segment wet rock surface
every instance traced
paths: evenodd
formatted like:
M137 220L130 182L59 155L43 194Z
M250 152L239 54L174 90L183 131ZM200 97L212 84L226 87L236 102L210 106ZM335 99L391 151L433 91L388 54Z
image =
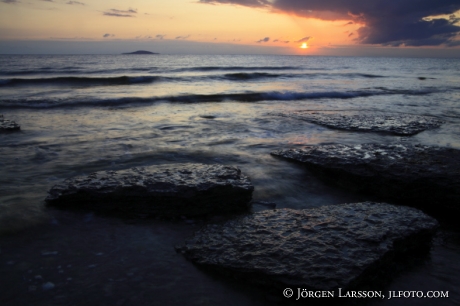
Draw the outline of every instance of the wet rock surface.
M215 213L237 212L247 209L251 200L253 189L248 177L242 174L237 167L217 165L193 164L178 164L160 165L116 171L103 171L84 176L68 179L63 182L52 187L46 200L47 204L65 208L72 208L89 209L107 213L116 212L139 214L145 214L169 217L205 215Z
M0 132L4 132L15 131L20 130L20 127L16 122L4 119L3 115L0 115Z
M401 145L369 144L355 145L332 144L328 145L309 146L299 149L278 150L270 154L303 163L310 169L323 178L334 184L356 191L380 196L385 199L391 199L409 205L435 207L439 204L459 212L460 194L460 151L455 149L417 145Z
M245 280L271 287L284 288L307 288L311 290L330 290L355 288L378 277L376 271L383 272L390 268L395 258L400 256L404 257L413 251L419 252L428 250L432 235L438 224L436 220L414 208L371 202L358 203L324 206L319 208L300 210L286 209L268 210L260 212L218 225L209 225L196 232L194 236L175 249L193 262L204 267Z
M341 111L340 113L324 112L302 111L298 111L287 114L280 114L284 116L311 122L320 125L336 129L356 131L387 133L396 135L407 136L414 135L428 129L438 128L445 122L434 117L422 116L407 114L376 112L353 112Z

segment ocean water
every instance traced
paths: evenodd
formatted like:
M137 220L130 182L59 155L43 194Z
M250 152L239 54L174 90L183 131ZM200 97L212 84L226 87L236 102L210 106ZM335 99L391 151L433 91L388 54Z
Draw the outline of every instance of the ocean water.
M338 143L355 144L372 142L424 144L460 149L460 59L437 59L275 56L89 55L58 56L16 56L0 55L0 115L21 125L21 132L0 134L0 301L2 305L242 305L266 305L272 302L250 285L235 283L200 270L174 251L174 245L179 244L205 221L185 220L170 222L155 220L131 221L106 218L91 214L58 211L44 207L44 200L50 187L66 178L102 170L116 170L136 166L182 162L220 163L237 166L250 177L255 187L253 200L276 202L278 207L301 209L374 199L327 185L302 167L270 156L271 150L310 144ZM374 305L458 305L460 301L460 232L457 225L449 221L441 221L441 229L434 240L432 249L427 258L397 275L388 286L376 290L449 290L449 298L408 300L368 301ZM439 128L426 131L411 137L340 131L277 115L296 110L393 112L434 116L447 122ZM254 211L268 208L255 204Z

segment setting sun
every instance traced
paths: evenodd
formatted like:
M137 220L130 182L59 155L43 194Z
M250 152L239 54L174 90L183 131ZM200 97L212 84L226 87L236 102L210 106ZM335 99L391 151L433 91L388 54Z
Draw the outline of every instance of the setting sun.
M301 43L303 44L299 47L303 49L309 48L308 47L307 43Z

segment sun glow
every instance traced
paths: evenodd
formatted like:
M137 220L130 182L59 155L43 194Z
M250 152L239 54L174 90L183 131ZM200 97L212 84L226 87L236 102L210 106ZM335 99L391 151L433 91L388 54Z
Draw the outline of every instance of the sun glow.
M305 49L309 48L308 47L307 43L302 43L302 46L301 44L300 48Z

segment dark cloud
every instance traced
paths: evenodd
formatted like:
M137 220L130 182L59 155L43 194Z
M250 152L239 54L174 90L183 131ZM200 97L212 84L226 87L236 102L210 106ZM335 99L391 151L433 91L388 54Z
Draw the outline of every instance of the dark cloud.
M103 12L103 15L107 16L120 17L136 17L128 14L123 14L108 12Z
M358 29L359 39L361 42L373 44L378 44L396 46L404 45L411 46L434 46L448 43L453 40L458 33L460 33L460 27L445 19L434 19L432 20L421 20L408 23L404 20L395 20L391 23L379 21L372 24L372 26L368 26Z
M276 12L296 15L304 17L326 20L346 20L363 25L357 32L358 36L357 41L361 43L397 46L402 45L412 46L435 45L452 45L457 43L455 39L460 33L460 29L458 17L454 16L448 19L438 18L426 19L430 16L450 15L460 10L460 0L396 0L392 1L384 0L275 0L268 1L264 0L200 0L201 3L219 4L234 4L252 7L267 7Z
M131 9L131 8L127 10L126 10L110 9L109 11L116 13L120 13L133 14L137 14L137 10L135 9Z
M229 4L233 4L245 6L254 7L266 6L270 5L270 2L266 0L217 0L219 1L211 0L199 0L200 3L214 4L219 3Z
M5 3L10 4L20 3L20 1L14 0L2 0L1 2Z
M266 38L261 39L255 42L260 43L264 43L269 41L271 39L268 37L264 37Z
M74 5L85 5L84 3L77 1L69 1L65 4ZM48 0L44 0L46 1Z
M190 37L190 35L186 35L188 36L178 36L174 39L178 40L182 40L181 39L183 40L186 39Z
M164 38L166 35L159 34L155 36L156 39L160 39L160 40L164 39Z
M103 35L104 38L115 37L115 36L116 35L107 33Z
M288 43L291 41L284 41L282 40L276 39L274 40L273 41L273 42Z
M448 46L453 47L455 47L460 46L460 40L456 40L458 41L453 41L448 44Z
M313 37L308 36L303 38L302 38L296 41L293 41L296 43L300 43L307 42Z
M126 10L110 9L102 13L106 16L121 17L136 17L132 14L137 14L137 10L133 9L129 8L131 9Z

